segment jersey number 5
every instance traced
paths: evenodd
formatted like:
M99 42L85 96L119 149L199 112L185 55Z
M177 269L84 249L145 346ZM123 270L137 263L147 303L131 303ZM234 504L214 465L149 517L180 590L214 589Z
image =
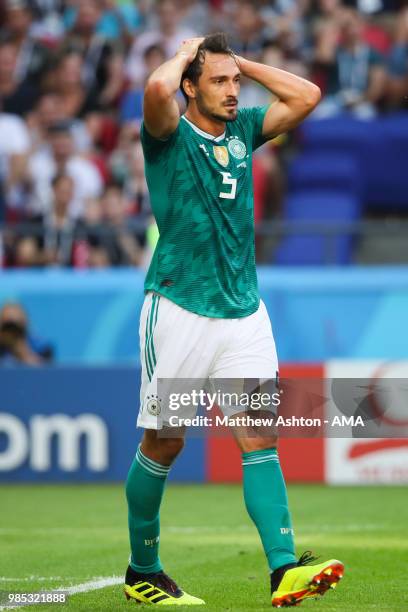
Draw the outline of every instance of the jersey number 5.
M230 199L234 199L236 195L237 179L233 178L229 172L221 172L223 179L222 184L231 186L231 190L228 192L221 191L219 194L220 199L221 198Z

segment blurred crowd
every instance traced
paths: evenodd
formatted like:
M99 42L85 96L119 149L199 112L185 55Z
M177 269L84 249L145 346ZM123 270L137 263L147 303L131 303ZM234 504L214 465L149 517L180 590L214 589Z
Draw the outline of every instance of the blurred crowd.
M378 114L407 108L408 90L408 3L400 0L211 0L0 0L0 228L0 267L70 266L80 268L128 265L146 267L157 238L146 185L140 135L144 83L153 70L176 51L182 39L215 31L227 31L235 52L311 79L321 87L324 95L315 117L324 117L347 111L369 120ZM257 223L277 213L284 188L279 158L284 138L263 149L254 159L255 215ZM270 94L254 82L242 82L241 106L263 105L270 101Z

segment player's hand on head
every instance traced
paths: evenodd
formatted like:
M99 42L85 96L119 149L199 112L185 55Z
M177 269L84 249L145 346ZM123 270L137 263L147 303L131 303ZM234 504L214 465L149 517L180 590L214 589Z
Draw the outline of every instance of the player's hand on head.
M190 63L195 59L198 49L200 45L204 40L204 37L194 37L196 38L187 39L182 42L177 52L177 55L182 55L186 57Z
M233 57L236 64L240 71L244 74L245 70L245 64L247 61L245 58L236 54L234 54Z

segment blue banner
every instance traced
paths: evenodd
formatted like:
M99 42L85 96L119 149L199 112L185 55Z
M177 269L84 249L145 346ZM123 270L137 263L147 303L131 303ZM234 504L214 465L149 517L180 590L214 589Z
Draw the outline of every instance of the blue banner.
M310 362L335 358L382 359L404 359L408 357L408 347L403 329L408 311L408 267L307 268L259 268L259 288L271 319L280 360ZM110 364L139 364L139 316L144 296L143 291L144 273L139 270L118 269L106 271L47 270L43 271L8 271L0 273L0 304L6 300L18 300L27 308L33 332L54 344L58 363L103 365Z
M125 480L143 430L136 429L136 419L139 406L140 372L138 368L56 368L7 368L0 371L0 482L33 481L41 482L60 481L108 481ZM179 481L203 481L205 477L205 441L201 439L189 439L183 452L171 470L170 478Z

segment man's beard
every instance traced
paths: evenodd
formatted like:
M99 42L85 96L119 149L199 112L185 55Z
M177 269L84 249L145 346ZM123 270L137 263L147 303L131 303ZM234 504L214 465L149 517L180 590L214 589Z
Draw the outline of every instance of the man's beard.
M196 100L197 107L200 112L208 118L223 122L234 122L237 118L237 109L234 109L231 114L222 115L218 113L212 111L204 102L202 96L198 94Z
M225 116L212 113L210 116L214 119L225 122L234 122L237 118L237 110L234 110L232 115Z

